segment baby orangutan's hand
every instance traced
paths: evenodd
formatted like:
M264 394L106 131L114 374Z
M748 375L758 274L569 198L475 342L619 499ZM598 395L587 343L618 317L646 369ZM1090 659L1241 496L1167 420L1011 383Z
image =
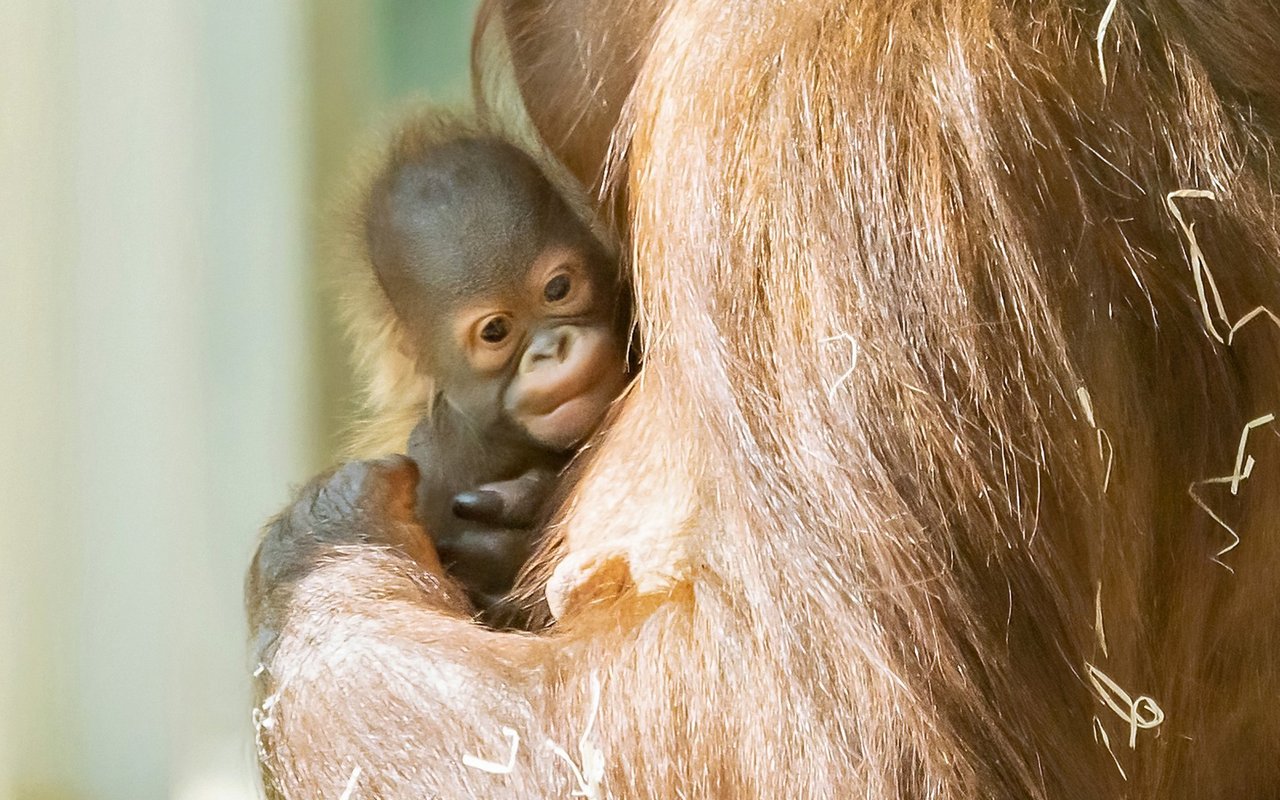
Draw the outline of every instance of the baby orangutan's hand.
M277 583L298 580L317 566L326 555L336 552L344 545L382 545L400 552L417 562L425 569L438 574L442 572L435 550L416 518L414 508L419 470L413 461L404 456L392 456L378 460L350 462L315 478L300 491L292 506L271 522L251 569L249 579L264 595Z

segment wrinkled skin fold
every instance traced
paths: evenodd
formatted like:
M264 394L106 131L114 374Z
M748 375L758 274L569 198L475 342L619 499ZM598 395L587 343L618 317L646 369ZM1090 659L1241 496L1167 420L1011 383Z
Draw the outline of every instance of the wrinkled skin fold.
M397 499L413 478L402 461L357 462L341 480L321 476L267 532L278 564L250 571L249 607L258 659L258 742L267 792L287 797L437 797L636 797L1257 798L1280 796L1279 648L1280 448L1268 414L1280 409L1280 327L1264 309L1280 309L1275 153L1280 92L1280 14L1273 3L1120 2L1108 17L1106 3L870 2L509 0L490 9L512 39L513 67L542 137L582 179L616 188L646 360L567 503L550 563L595 564L551 631L537 635L491 632L472 624Z

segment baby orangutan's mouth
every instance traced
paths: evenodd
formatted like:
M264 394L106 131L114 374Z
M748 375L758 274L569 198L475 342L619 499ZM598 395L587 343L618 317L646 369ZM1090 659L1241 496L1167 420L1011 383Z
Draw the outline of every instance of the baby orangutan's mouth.
M625 384L625 375L619 370L616 374L600 376L583 391L538 403L517 411L516 419L536 441L555 449L568 449L578 444L592 433L600 423L609 406Z
M620 393L627 381L627 361L614 338L599 331L571 329L562 339L562 349L556 356L534 360L520 370L508 387L505 404L513 419L539 444L555 450L567 450L580 443L596 429L611 403Z

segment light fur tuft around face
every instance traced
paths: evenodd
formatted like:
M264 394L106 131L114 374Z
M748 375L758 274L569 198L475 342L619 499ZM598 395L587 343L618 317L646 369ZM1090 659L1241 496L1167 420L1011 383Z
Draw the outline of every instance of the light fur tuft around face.
M1275 186L1280 20L1269 2L1221 7L1190 0L1065 3L673 0L598 2L505 0L513 60L543 139L580 175L594 176L612 141L625 141L625 227L645 355L642 371L589 456L561 523L566 565L599 567L601 592L566 591L562 619L544 635L485 632L446 608L432 582L384 552L364 551L319 567L274 600L289 611L261 691L276 715L263 741L263 768L281 797L315 797L339 791L358 765L367 796L622 797L1270 798L1278 795L1280 605L1273 576L1280 573L1280 441L1266 415L1280 408L1280 330L1254 308L1280 309L1280 197ZM596 87L586 123L540 106L541 86ZM510 751L504 728L521 737L508 774L466 766ZM573 62L538 45L582 37Z
M347 266L341 277L342 312L360 385L364 388L364 416L354 425L346 450L348 457L367 458L404 451L411 430L430 409L434 399L434 382L406 331L404 321L397 317L371 266L366 236L366 208L373 186L392 164L409 160L454 137L488 135L492 131L470 113L442 108L420 106L395 116L392 132L383 136L384 143L362 156L341 209L346 239L342 246Z
M341 276L342 313L360 386L364 387L363 414L352 427L344 453L351 458L372 458L404 451L412 429L430 411L435 398L435 385L427 366L409 336L404 321L397 316L372 267L366 234L366 210L374 185L393 165L414 159L453 138L494 135L496 129L471 112L418 104L409 110L393 115L389 133L381 135L382 142L360 158L345 201L341 206L347 236L343 247L347 268Z

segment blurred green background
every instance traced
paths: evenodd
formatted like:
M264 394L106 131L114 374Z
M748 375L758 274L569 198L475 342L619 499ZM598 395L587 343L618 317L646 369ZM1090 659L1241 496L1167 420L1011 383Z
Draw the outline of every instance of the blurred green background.
M473 0L170 0L0 0L0 466L0 798L246 798L256 796L241 590L261 523L285 504L292 488L335 459L339 433L354 411L345 346L333 323L334 202L357 146L412 94L441 99L464 97Z

